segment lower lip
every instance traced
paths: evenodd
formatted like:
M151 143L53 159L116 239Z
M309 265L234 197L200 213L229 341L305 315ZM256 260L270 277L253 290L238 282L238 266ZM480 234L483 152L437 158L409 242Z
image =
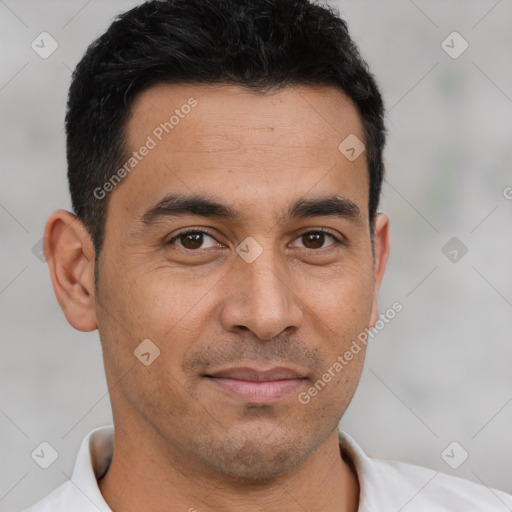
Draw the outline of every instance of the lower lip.
M278 401L287 395L297 390L303 383L305 379L289 379L270 381L247 381L228 378L216 377L208 377L208 380L214 384L246 401L256 403L269 403Z

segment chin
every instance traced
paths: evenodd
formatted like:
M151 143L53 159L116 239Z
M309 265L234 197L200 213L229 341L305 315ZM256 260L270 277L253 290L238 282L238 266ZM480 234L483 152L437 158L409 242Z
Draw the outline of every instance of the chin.
M267 484L296 467L308 457L315 448L304 436L304 432L299 432L295 435L291 432L278 432L278 428L274 424L274 430L260 429L257 434L249 430L245 431L241 430L236 434L225 432L225 437L220 439L197 439L201 462L212 470L223 475L240 484L249 485L260 485Z

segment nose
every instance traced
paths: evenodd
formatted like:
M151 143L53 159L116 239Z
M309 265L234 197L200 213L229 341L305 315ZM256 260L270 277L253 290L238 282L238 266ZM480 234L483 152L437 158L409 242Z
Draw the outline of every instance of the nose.
M299 293L294 284L292 275L284 263L280 262L271 249L265 249L261 255L253 262L249 263L240 258L232 269L228 284L228 296L222 308L221 315L221 322L224 329L228 331L247 335L247 331L251 331L259 339L267 341L272 339L288 329L290 331L297 329L301 324L303 315Z

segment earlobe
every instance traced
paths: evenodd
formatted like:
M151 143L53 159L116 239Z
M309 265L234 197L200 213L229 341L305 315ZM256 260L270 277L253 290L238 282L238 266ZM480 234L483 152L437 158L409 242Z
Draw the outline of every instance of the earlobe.
M95 312L94 279L94 246L87 230L81 221L73 214L65 210L57 210L50 215L47 221L44 236L44 254L48 264L53 287L57 300L62 309L67 320L75 329L82 331L91 331L97 328Z
M389 229L389 218L384 214L380 214L376 217L374 240L374 294L371 317L370 323L370 327L373 327L379 318L378 296L381 284L383 279L390 250Z

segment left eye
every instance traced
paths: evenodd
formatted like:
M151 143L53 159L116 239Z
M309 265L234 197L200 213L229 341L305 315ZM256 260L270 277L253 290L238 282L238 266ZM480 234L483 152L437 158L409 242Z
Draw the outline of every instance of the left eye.
M324 242L326 237L330 237L334 242L328 245L329 246L340 242L331 234L321 230L313 231L301 234L298 238L299 240L306 239L311 246L303 246L304 248L309 249L318 249L322 248Z
M168 244L174 245L176 241L180 242L182 248L189 250L193 250L210 248L215 246L215 243L207 247L200 247L203 245L205 236L215 242L213 236L204 231L197 230L195 231L188 231L180 233L168 241ZM297 239L302 240L306 240L306 244L303 243L302 248L316 250L323 248L327 237L331 238L333 241L329 246L337 243L342 244L333 235L322 230L315 230L299 235Z

